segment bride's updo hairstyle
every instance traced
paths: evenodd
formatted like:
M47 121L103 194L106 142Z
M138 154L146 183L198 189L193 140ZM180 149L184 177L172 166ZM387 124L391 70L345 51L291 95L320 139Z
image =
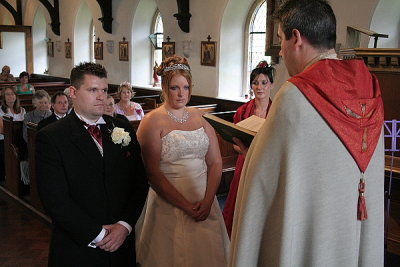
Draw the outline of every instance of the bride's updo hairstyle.
M186 58L174 55L165 59L160 65L157 70L157 74L161 77L161 83L162 91L161 98L164 103L168 100L168 91L170 87L170 82L173 77L177 75L181 75L186 78L189 85L189 99L192 92L192 78L190 70L190 67Z

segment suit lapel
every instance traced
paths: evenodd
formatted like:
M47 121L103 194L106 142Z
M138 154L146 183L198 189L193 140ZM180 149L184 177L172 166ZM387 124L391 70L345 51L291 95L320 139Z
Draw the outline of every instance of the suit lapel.
M79 119L75 114L71 114L71 115L67 117L70 121L71 125L71 140L74 145L80 150L84 157L88 161L89 165L93 166L97 170L102 171L103 167L103 159L94 141Z
M119 145L114 144L111 139L111 134L114 127L113 123L109 117L103 116L103 117L106 122L106 124L101 125L100 128L102 133L103 149L103 156L105 164L105 171L106 175L109 171L112 171L116 163L120 160L121 152L121 146Z

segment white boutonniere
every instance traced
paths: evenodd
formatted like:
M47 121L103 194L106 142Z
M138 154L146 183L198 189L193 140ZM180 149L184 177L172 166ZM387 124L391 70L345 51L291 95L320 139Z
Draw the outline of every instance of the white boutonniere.
M127 132L122 128L118 127L114 127L111 134L111 138L114 144L120 144L123 146L128 146L131 140L131 138L128 132Z

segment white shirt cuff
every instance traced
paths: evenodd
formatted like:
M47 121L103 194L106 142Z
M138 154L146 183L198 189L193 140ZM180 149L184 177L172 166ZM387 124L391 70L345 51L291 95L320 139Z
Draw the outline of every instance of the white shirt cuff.
M102 228L101 232L99 234L93 241L88 244L89 247L96 248L96 243L100 242L105 236L107 232L106 229Z
M132 229L132 227L127 223L123 221L119 221L116 223L123 225L126 229L127 227L128 233L129 231L128 235L131 233Z

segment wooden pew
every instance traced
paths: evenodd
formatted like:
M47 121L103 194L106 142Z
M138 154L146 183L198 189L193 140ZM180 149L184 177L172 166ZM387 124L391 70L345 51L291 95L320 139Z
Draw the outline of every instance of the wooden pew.
M13 117L3 116L4 134L4 145L6 182L5 185L7 189L13 194L18 197L22 195L24 188L24 186L20 178L20 163L21 157L26 151L26 144L22 136L22 129L23 121L13 121Z
M28 141L27 145L28 153L29 171L30 183L30 204L39 211L44 212L44 209L39 196L37 184L36 167L36 140L37 124L28 121L27 126L27 133Z
M193 107L201 110L206 113L212 113L217 111L217 104L203 104L205 105L200 105L188 106L189 108L193 108Z
M400 157L393 157L393 167L392 164L392 157L389 155L385 155L385 215L389 210L390 214L386 217L387 221L387 226L385 230L386 234L386 238L387 250L393 253L400 255ZM390 189L390 195L389 192L389 187ZM390 176L392 178L390 181Z

